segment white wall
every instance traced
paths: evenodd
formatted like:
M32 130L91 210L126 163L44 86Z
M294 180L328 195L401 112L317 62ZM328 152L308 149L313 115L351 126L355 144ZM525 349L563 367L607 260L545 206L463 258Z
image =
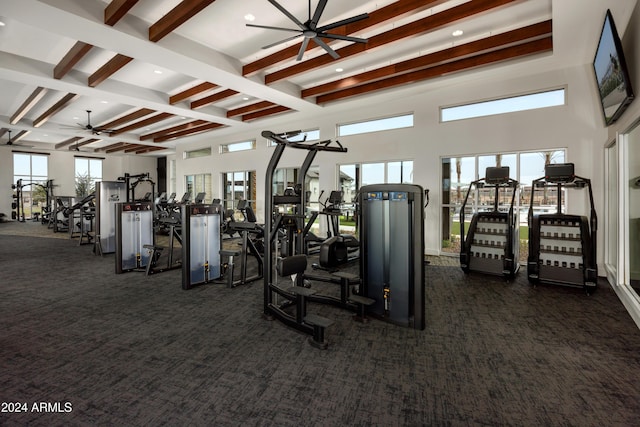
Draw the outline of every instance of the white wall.
M431 203L428 208L425 235L427 253L438 254L440 246L441 157L474 154L567 148L567 161L576 163L576 173L593 181L596 209L600 212L604 207L603 188L603 143L607 137L596 96L596 89L590 66L585 65L558 72L552 72L524 78L487 78L454 86L450 85L423 93L402 97L382 105L373 104L368 108L293 122L282 120L281 127L270 129L277 132L320 127L321 139L335 139L336 124L409 112L415 112L414 128L343 137L339 141L348 149L347 153L319 153L314 164L320 167L320 188L328 190L337 187L337 165L347 163L398 160L414 160L414 182L430 189ZM220 173L239 170L257 170L257 213L261 221L264 215L264 178L268 161L273 151L257 131L222 137L182 147L173 158L177 159L177 194L184 192L184 175L209 172L213 174L214 198L221 195ZM564 106L440 124L438 106L449 105L557 87L567 87L568 104ZM218 145L257 138L256 151L218 154ZM279 167L299 167L306 153L302 150L286 150ZM210 157L183 160L182 150L196 149L211 144L214 154ZM569 201L574 205L584 206L587 215L585 203ZM604 237L599 229L599 240Z

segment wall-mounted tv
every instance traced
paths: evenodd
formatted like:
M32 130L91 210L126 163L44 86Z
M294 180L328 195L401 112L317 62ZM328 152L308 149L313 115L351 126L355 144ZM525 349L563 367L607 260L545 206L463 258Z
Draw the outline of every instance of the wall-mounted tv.
M602 108L606 125L610 125L618 119L634 98L632 87L621 43L611 12L607 10L605 19L593 63Z

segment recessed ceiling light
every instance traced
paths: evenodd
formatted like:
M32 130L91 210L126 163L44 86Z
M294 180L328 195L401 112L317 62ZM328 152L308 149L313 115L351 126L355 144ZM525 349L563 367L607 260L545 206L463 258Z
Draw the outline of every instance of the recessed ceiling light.
M160 70L154 70L154 73L157 74L161 74L164 73Z
M244 96L246 97L241 98L246 101L249 100L249 97L248 97Z
M338 72L342 72L345 70L342 68L336 68L335 71Z
M5 20L0 20L0 26L4 26L7 24L3 21Z
M109 102L105 100L101 100L103 101L99 101L103 104L107 104Z
M454 37L458 37L462 35L463 35L464 32L461 30L455 30L452 34Z
M74 116L73 119L75 120L79 120L79 117L78 116Z
M249 13L249 14L244 15L244 19L247 21L252 22L255 20L255 16Z

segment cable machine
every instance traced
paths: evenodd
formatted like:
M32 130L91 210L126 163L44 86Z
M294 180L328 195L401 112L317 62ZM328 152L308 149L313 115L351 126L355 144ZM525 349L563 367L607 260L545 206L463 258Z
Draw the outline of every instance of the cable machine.
M460 255L460 263L462 270L466 273L473 271L489 274L502 275L512 279L519 270L519 214L514 209L519 188L519 182L509 178L509 167L487 167L484 178L474 181L470 185L460 211L461 246ZM474 189L494 188L493 209L487 212L478 212L473 215L468 232L465 237L465 209L471 193ZM510 188L512 192L511 199L506 212L500 210L500 192L502 188L507 195Z
M115 231L116 243L115 247L116 257L116 274L131 271L137 271L146 272L146 266L150 262L151 254L147 247L153 247L155 242L155 236L153 228L153 202L143 202L133 203L125 202L116 204L116 213L115 217L116 223Z
M425 329L424 219L423 190L421 186L410 184L375 184L361 187L359 194L360 218L360 239L362 295L376 301L367 308L368 312L383 320L399 325L421 330Z
M529 254L527 267L529 281L534 284L541 282L583 288L588 295L597 288L597 220L590 179L575 176L573 162L563 164L549 164L545 166L545 176L532 181L531 198L528 215L529 229ZM562 189L583 189L588 188L590 208L589 217L562 213ZM534 215L533 210L536 189L555 188L557 195L556 213Z
M218 204L185 204L181 206L182 226L182 288L187 290L199 284L207 283L221 277L220 253L221 247L222 206Z
M286 139L300 133L299 131L279 135L269 131L263 131L262 136L276 143L275 149L267 168L265 183L265 221L264 292L263 311L265 318L279 320L288 326L312 336L309 343L320 348L326 348L327 344L324 339L324 329L334 323L329 319L307 312L307 302L325 303L352 310L360 314L359 319L363 318L365 305L373 303L373 300L357 295L349 295L349 289L353 286L352 279L358 279L355 275L344 275L340 278L341 294L340 298L318 295L315 290L304 286L305 271L307 266L304 235L305 225L304 207L306 206L305 179L306 174L317 153L323 151L344 153L348 150L338 142L333 146L329 140L309 144L302 142L292 142ZM309 151L300 169L295 194L273 196L273 176L282 155L287 147ZM284 243L287 247L282 250L287 256L279 259L277 263L278 276L294 279L293 286L284 287L277 284L274 279L274 244L281 229L285 229L287 237ZM274 207L280 204L285 204L293 207L293 213L274 213Z

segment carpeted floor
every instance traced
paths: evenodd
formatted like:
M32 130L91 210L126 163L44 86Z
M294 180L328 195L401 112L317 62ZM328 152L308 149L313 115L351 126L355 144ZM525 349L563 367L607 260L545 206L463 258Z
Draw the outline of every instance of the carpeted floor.
M114 256L95 257L88 246L78 246L77 240L49 238L53 232L36 223L0 223L0 426L146 425L267 426L502 426L637 426L640 419L640 332L605 281L591 297L577 289L554 286L530 287L523 271L513 282L477 275L465 276L453 260L431 257L427 269L426 331L416 331L373 320L366 324L352 321L350 313L332 307L313 305L310 310L336 321L327 331L329 349L322 351L307 344L307 336L262 318L262 281L231 289L216 284L182 291L180 269L148 277L141 273L114 274Z

